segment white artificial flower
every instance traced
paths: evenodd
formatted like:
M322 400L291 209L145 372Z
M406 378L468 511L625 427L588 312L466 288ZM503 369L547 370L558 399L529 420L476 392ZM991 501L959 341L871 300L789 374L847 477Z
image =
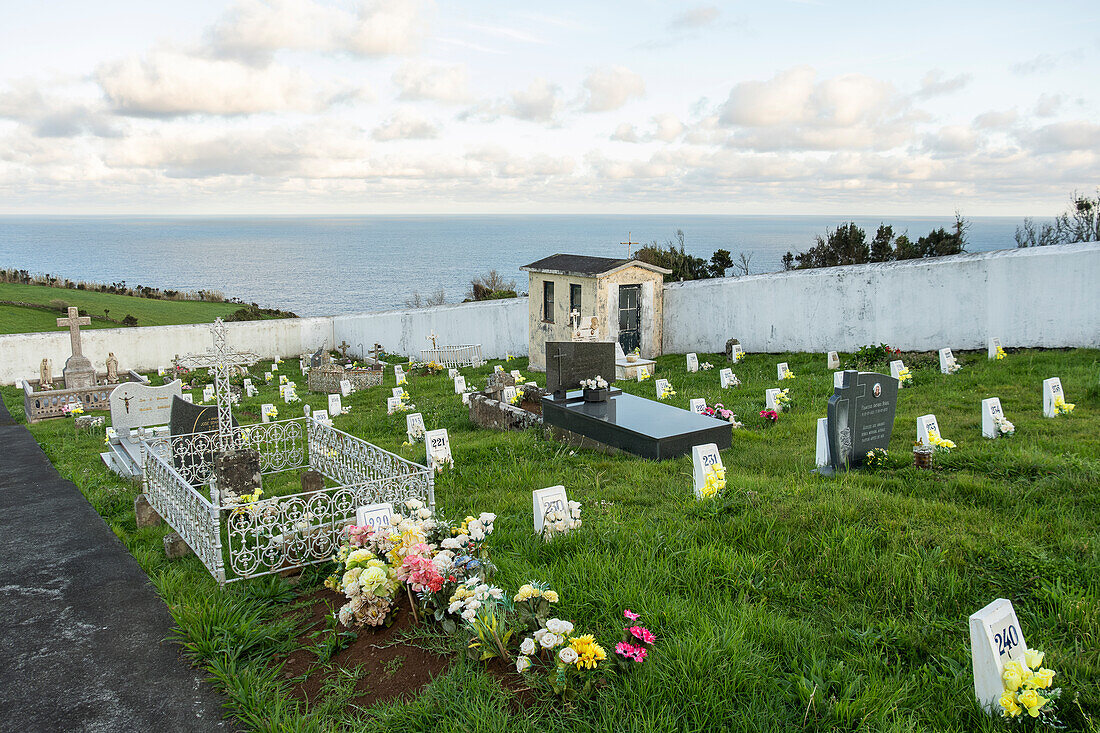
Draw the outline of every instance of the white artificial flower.
M536 650L536 643L534 639L530 637L526 637L520 645L520 652L525 655L533 655Z
M426 520L430 518L433 512L427 507L422 507L417 510L417 514L418 518L422 520Z
M476 612L482 606L482 602L476 599L470 599L466 602L467 610L471 610Z
M417 499L410 499L405 502L405 506L411 511L416 511L424 506L422 502Z
M541 643L542 638L549 632L545 628L540 628L532 634L535 641Z
M566 664L572 664L577 661L578 655L576 651L570 647L565 647L559 652L558 656L561 661Z
M461 549L463 543L460 542L459 537L453 537L449 538L445 538L441 543L442 547L448 550L457 550Z
M476 617L477 609L467 609L460 614L464 620L469 621Z
M517 672L522 673L526 671L531 665L531 660L526 656L521 656L517 658L516 666Z
M542 647L547 649L551 649L557 646L561 643L562 639L554 633L547 631L547 633L543 634L539 642Z
M569 500L568 505L570 512L575 512L580 510L582 506L580 502Z
M455 601L449 605L448 609L448 613L452 614L457 613L460 609L464 607L463 601Z
M482 583L478 585L474 588L474 592L479 595L487 593L489 589L490 585Z
M573 624L567 621L555 618L553 618L547 621L546 626L548 630L556 635L565 636L569 634L573 631Z
M503 594L503 590L497 587L493 587L487 592L490 596L496 599L502 598Z
M496 516L495 514L487 512L480 513L479 520L483 525L490 525L495 522Z

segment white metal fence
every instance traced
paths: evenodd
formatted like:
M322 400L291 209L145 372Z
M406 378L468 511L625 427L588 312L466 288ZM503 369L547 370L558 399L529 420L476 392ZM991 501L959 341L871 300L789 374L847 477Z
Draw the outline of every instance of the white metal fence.
M471 345L444 346L423 350L420 357L423 362L435 362L449 368L456 368L465 366L474 367L481 366L484 362L481 355L481 344Z
M304 417L280 422L236 427L234 445L253 447L259 452L262 476L268 476L267 486L298 479L279 475L308 467L321 473L332 484L315 491L280 494L279 485L255 502L225 504L213 481L213 460L217 437L213 432L169 437L148 437L142 441L145 454L144 490L151 505L182 538L221 584L310 565L330 559L337 550L343 528L353 521L358 506L379 502L399 503L414 497L434 507L434 484L431 470L332 427Z

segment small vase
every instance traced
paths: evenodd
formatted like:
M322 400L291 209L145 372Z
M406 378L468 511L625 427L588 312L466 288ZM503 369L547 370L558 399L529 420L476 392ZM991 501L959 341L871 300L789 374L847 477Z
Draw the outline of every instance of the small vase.
M586 402L603 402L607 400L609 391L608 388L590 389L586 387L583 391L583 397Z
M629 363L633 363L637 362L638 358L637 354L630 353L632 354L628 354L626 358Z
M927 470L932 468L932 451L915 449L913 452L914 458L914 466L919 469Z

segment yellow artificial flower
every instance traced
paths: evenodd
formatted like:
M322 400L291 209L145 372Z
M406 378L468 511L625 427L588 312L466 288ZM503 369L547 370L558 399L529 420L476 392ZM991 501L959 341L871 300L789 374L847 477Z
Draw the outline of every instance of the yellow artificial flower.
M1041 689L1051 687L1052 680L1056 673L1053 670L1045 668L1039 668L1028 682L1036 688Z
M1015 693L1006 691L1002 695L999 702L1004 710L1005 717L1018 717L1022 712L1022 708L1017 704Z
M558 593L552 590L547 590L542 592L542 597L546 599L549 603L557 603L559 599Z
M529 584L525 584L519 589L514 597L514 602L522 602L538 595L539 595L538 591Z
M1018 662L1013 661L1006 664L1002 674L1002 680L1006 691L1015 692L1021 687L1024 677L1023 671Z
M995 359L998 360L1004 359L1006 357L1006 353L1001 346L996 346Z
M583 636L577 637L571 640L570 647L578 654L578 660L574 663L577 669L596 669L597 663L606 659L606 653L604 649L595 642L593 635L589 634Z
M1042 665L1045 655L1044 653L1038 650L1031 649L1027 649L1024 654L1024 661L1028 668L1035 670L1039 669Z
M1018 695L1018 700L1021 705L1027 708L1028 714L1032 717L1038 717L1040 708L1049 700L1042 697L1035 689L1030 689L1023 692Z

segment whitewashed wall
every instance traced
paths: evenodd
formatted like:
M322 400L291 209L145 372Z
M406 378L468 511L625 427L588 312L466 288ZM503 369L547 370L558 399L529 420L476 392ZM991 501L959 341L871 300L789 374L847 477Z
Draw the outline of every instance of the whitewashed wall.
M431 346L428 336L434 331L439 345L481 344L483 358L502 358L508 354L526 356L528 340L528 298L522 297L419 309L385 311L333 317L333 336L336 344L347 342L353 353L360 354L360 343L365 351L378 341L389 351L418 357L422 350Z
M109 352L113 352L118 360L120 369L153 370L170 364L174 356L205 351L212 347L210 324L81 330L82 352L90 358L99 372L106 372L105 362ZM315 350L323 344L333 347L332 318L285 319L226 323L231 345L237 349L254 351L264 358L293 355ZM38 379L41 358L52 358L54 376L60 377L65 361L71 354L71 343L68 331L41 333L0 335L0 384L11 384L17 379Z
M664 352L722 352L727 338L738 337L747 352L854 350L864 344L884 342L896 347L915 350L985 348L988 336L999 336L1005 346L1100 347L1100 242L1013 250L912 261L839 267L665 285Z

